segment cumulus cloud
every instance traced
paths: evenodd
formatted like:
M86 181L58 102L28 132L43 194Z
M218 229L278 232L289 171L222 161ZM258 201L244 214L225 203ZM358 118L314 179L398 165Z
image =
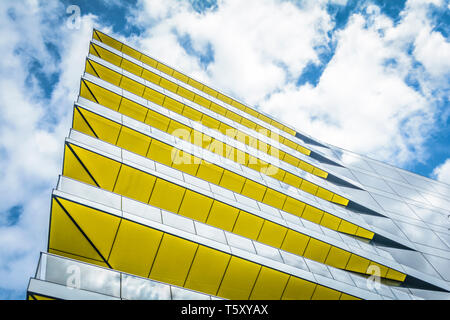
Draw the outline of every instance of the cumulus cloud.
M445 162L438 166L433 170L432 177L436 179L445 183L450 184L450 159L447 159Z

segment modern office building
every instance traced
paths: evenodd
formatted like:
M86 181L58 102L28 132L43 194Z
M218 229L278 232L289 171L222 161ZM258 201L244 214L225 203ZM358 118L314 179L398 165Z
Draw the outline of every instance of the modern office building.
M95 29L80 86L79 98L73 107L73 124L65 143L63 169L52 195L47 252L41 254L36 273L28 284L28 299L365 299L450 299L450 186L350 152L317 140L266 114L198 81Z

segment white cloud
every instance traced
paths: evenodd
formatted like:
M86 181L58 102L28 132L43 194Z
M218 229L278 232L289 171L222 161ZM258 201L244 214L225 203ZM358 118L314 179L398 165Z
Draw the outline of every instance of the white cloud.
M432 177L438 180L448 184L450 185L450 159L447 159L445 162L438 166L433 170Z

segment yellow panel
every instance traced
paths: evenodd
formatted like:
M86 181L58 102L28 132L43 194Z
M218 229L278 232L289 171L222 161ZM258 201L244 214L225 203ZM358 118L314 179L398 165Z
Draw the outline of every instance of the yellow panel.
M330 201L332 199L333 193L328 190L325 189L321 187L319 187L317 191L316 196L325 200Z
M28 300L56 300L58 299L50 297L34 294L30 294L29 293L27 301Z
M109 268L109 266L102 260L96 260L87 258L79 255L71 254L65 251L61 251L50 248L49 247L48 252L49 253L54 254L66 257L70 259L78 260L79 261L88 263L100 266L107 268Z
M178 86L177 94L191 101L194 99L195 93L181 86Z
M223 142L216 139L213 139L208 148L208 150L220 156L223 156L223 158L226 154L226 149L223 147L225 146Z
M170 166L172 165L172 153L173 147L169 145L154 139L152 139L147 155L147 157L160 163Z
M246 212L240 211L238 218L233 229L233 232L243 236L251 239L256 240L262 227L264 220L261 218L250 214Z
M163 104L164 107L175 112L181 115L184 107L184 104L169 97L166 97Z
M262 201L263 198L267 188L265 186L248 179L247 179L244 185L243 189L241 193L244 195L257 201Z
M320 221L320 225L336 231L341 221L341 219L325 212L323 214L322 220Z
M125 70L140 77L143 71L143 68L132 62L126 59L123 59L121 64L120 67Z
M369 265L370 261L367 259L357 255L353 254L352 254L347 264L346 269L352 271L361 273L365 274Z
M201 123L207 127L210 128L217 130L219 130L221 124L222 123L217 120L207 115L203 115L202 120L201 118Z
M299 145L297 147L297 151L299 151L301 153L309 156L311 152L310 150Z
M370 231L358 226L356 233L356 236L362 237L368 239L372 239L374 235L374 233Z
M310 237L292 230L288 230L288 231L281 247L281 249L301 256L303 255L306 248L310 239Z
M121 88L139 96L142 96L144 92L145 86L127 77L123 76L120 85Z
M220 100L228 104L231 104L232 99L220 93L219 93L217 97Z
M288 153L285 153L283 161L284 161L296 167L297 167L300 161L299 159L295 157Z
M148 87L145 87L143 98L144 98L158 105L162 106L164 101L165 96L159 92Z
M271 125L281 130L282 130L283 126L283 125L278 122L274 120L271 120Z
M190 141L190 134L192 130L191 128L181 123L174 120L171 120L168 127L167 132L168 133L175 136L187 141Z
M302 184L303 179L290 173L291 172L286 172L282 181L288 184L297 188ZM280 171L283 169L279 169Z
M251 129L255 129L256 128L256 124L253 122L245 118L242 118L241 123L243 125Z
M321 177L326 179L328 177L328 173L316 167L314 167L313 172L314 175Z
M71 145L71 147L79 158L89 171L102 189L105 189L109 191L112 191L119 169L121 164L115 161L74 145Z
M218 296L228 299L239 300L248 299L257 277L261 266L243 259L232 256L218 292Z
M152 110L148 110L147 117L146 115L145 123L153 127L165 132L167 129L169 125L170 119Z
M88 82L84 80L82 80L80 86L80 96L83 97L87 99L95 102L95 99L91 92L89 90L86 84Z
M233 112L228 110L229 111L227 111L225 116L233 121L238 122L236 123L240 123L240 122L242 118L242 117L237 114Z
M253 289L250 298L252 300L280 300L287 282L289 278L289 275L263 266L260 272Z
M157 61L145 55L142 55L140 60L144 63L151 67L156 68L156 67L158 63Z
M178 149L173 148L178 151L176 153L176 157L172 159L174 160L171 166L176 169L184 172L189 174L193 176L195 176L198 170L199 164L201 161L200 159L196 157L191 155L188 153Z
M110 69L91 60L87 60L86 65L86 72L92 74L92 75L100 78L116 86L119 86L120 80L121 82L122 75Z
M361 300L361 299L344 293L342 293L340 299L341 300Z
M124 98L123 98L118 111L122 114L139 121L144 122L145 119L147 114L148 109L147 108L128 99Z
M385 278L389 270L389 268L376 262L372 261L370 261L368 269L366 273L371 275L373 274L373 270L369 270L369 269L371 266L378 267L380 272L379 276ZM372 272L369 272L370 271Z
M99 57L117 66L121 66L122 57L108 50L96 45L92 43L91 42L90 49L90 53Z
M325 260L325 264L338 268L345 269L345 267L350 257L351 253L342 249L332 246L329 252L327 259Z
M321 210L317 208L308 205L307 204L303 213L302 218L313 222L319 224L322 218L324 212Z
M222 252L200 245L198 249L191 267L184 287L194 290L213 295L216 295L221 281L231 256Z
M103 261L101 257L95 249L91 245L81 232L62 209L55 199L53 199L52 204L51 221L49 235L49 243L48 245L50 249L54 249L86 257L86 258L99 261Z
M225 116L225 115L227 111L225 108L213 102L210 106L210 110L223 116Z
M398 271L393 269L389 269L386 276L387 278L403 282L405 280L406 276L406 275Z
M92 129L91 129L86 121L83 117L78 107L75 106L73 110L74 110L73 115L73 121L72 128L78 131L89 135L93 137L96 137L96 135Z
M183 286L198 246L198 244L164 233L158 252L151 270L149 278L160 281L180 286Z
M156 68L161 71L169 75L173 75L171 74L175 71L174 70L167 66L159 62L158 63L158 64Z
M283 130L288 133L294 136L296 135L296 131L293 130L286 126L285 126Z
M140 53L136 50L126 45L123 45L122 50L123 53L136 59L139 60L141 59L141 53Z
M284 227L274 223L267 220L265 220L262 228L258 238L257 240L260 242L264 243L277 248L280 248L281 244L282 244L288 229Z
M151 193L156 180L154 176L133 168L126 165L122 165L117 181L114 188L114 192L122 195L129 198L137 200L143 202L148 203L149 199Z
M122 43L96 30L95 33L100 41L113 48L120 51L122 50Z
M122 125L122 129L117 142L117 146L127 150L145 157L147 153L151 140L151 138L147 136L129 128Z
M146 69L144 69L142 73L142 78L143 78L148 81L154 84L159 85L161 78L160 76Z
M319 240L312 238L311 238L306 249L304 253L304 256L309 259L323 263L325 260L329 251L331 246L328 244Z
M120 131L121 125L113 121L100 116L96 114L81 108L78 108L78 110L83 116L90 126L90 128L94 131L98 138L104 141L112 144L116 144L118 136Z
M197 90L202 90L204 85L199 82L191 78L189 78L188 83L190 85L193 87L199 89Z
M300 186L300 189L311 194L315 195L316 191L317 193L318 186L306 180L303 180Z
M178 92L177 91L178 86L174 83L164 78L161 78L159 85L160 86L174 93Z
M197 173L197 177L201 178L214 184L218 185L224 171L224 169L206 161L202 160Z
M331 201L335 203L340 204L344 206L347 206L349 202L349 200L336 194L334 194L332 199Z
M185 83L187 83L189 79L187 76L175 70L174 71L172 76L177 79Z
M242 104L234 100L232 100L230 104L236 108L241 110L244 111L246 110L246 107Z
M220 181L219 185L223 187L233 191L237 193L241 193L244 184L246 179L243 177L230 171L226 170L224 170L222 177Z
M79 227L99 251L106 260L110 252L121 218L116 216L99 211L74 202L68 201L60 198L59 200L61 204L73 218Z
M218 92L206 86L204 86L202 91L206 93L211 96L216 97L218 93L216 93Z
M221 229L231 232L233 228L239 213L238 209L224 203L214 200L211 210L206 223Z
M314 168L313 166L308 163L304 161L300 161L300 163L298 165L299 168L307 172L312 173Z
M194 121L200 122L202 118L203 114L200 112L186 105L183 110L182 115Z
M267 188L267 190L265 194L262 202L264 202L264 203L272 206L279 209L283 208L283 206L285 202L287 197L283 194L279 192L269 188Z
M156 254L163 234L162 232L131 222L127 220L123 220L120 226L108 261L113 269L129 273L143 277L147 277Z
M182 215L190 218L204 223L207 218L213 202L213 199L192 191L191 190L187 190L178 213Z
M193 101L197 104L206 108L209 108L211 103L211 101L196 94Z
M99 104L106 107L111 109L117 111L122 98L118 95L102 87L87 81L83 81L89 88L90 92L94 95Z
M341 222L339 226L338 231L343 232L349 234L355 234L357 230L358 226L355 225L345 220L341 220Z
M155 185L152 193L150 197L149 204L168 211L175 213L179 212L178 211L185 192L185 188L179 186L164 180L158 178Z
M316 284L296 277L290 276L289 280L282 297L283 300L310 300L315 289L316 288Z
M94 186L97 186L96 182L92 178L72 152L66 144L65 148L64 157L63 171L63 175L82 182L90 184Z
M256 118L258 118L259 114L259 113L251 108L247 107L246 107L243 105L241 104L243 107L244 106L244 107L244 111L249 114Z
M339 300L341 293L341 292L319 285L317 285L317 287L312 298L312 300Z
M293 214L297 216L301 217L305 208L305 203L290 197L287 197L285 202L283 206L283 211L285 211Z

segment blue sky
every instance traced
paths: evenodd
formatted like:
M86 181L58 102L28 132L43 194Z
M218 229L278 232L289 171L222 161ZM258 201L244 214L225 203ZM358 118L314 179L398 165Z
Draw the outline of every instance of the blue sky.
M440 0L357 1L353 0L312 0L298 1L258 0L236 1L163 0L31 1L2 0L0 4L0 48L3 59L0 63L0 162L0 299L20 299L25 297L26 285L36 266L39 252L46 248L50 195L61 169L63 141L70 128L72 105L75 100L92 29L96 27L138 47L155 57L189 74L287 122L301 131L338 146L393 164L420 174L450 183L450 122L449 91L450 69L450 9L448 1ZM80 17L68 10L72 4L80 9Z

